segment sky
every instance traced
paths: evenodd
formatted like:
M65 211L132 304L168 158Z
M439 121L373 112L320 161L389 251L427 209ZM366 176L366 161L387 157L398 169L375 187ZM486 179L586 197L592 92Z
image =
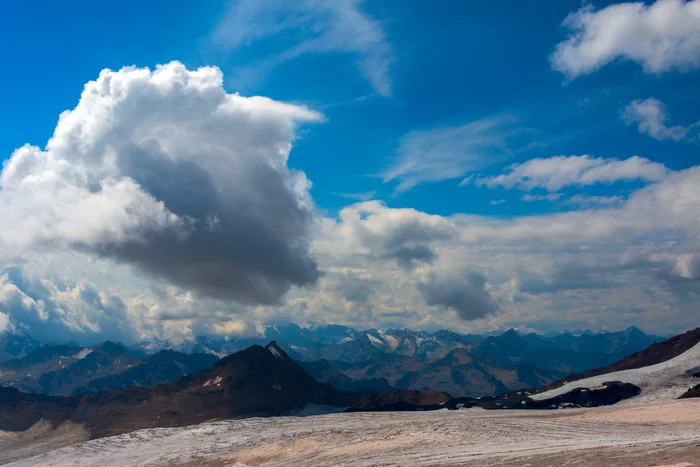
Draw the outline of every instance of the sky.
M618 330L633 325L660 335L696 327L700 296L700 1L665 0L631 3L562 1L544 3L455 1L342 0L124 1L120 5L30 0L0 5L0 158L0 331L24 331L40 339L90 344L103 340L185 339L197 335L227 337L256 334L262 325L289 323L333 323L365 328L447 329L476 333L512 328L547 332L567 329Z

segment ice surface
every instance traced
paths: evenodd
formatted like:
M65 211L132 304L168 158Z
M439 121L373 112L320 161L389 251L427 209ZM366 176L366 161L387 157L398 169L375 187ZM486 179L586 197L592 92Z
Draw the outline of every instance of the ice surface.
M337 414L303 417L256 418L208 423L190 427L148 429L118 436L89 441L18 461L9 465L18 466L52 465L57 467L72 466L125 467L130 466L199 465L265 465L272 466L399 465L408 466L485 465L484 459L499 465L501 459L578 451L587 452L607 447L660 446L700 442L700 430L695 426L653 426L646 424L619 424L608 421L585 421L546 412L498 410L500 411L466 410L451 411ZM682 401L690 412L700 413L700 400ZM575 416L585 411L573 410L566 413Z

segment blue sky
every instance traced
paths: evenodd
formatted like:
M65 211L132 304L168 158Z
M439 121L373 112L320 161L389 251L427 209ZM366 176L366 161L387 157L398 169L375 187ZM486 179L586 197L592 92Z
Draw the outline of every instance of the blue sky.
M339 223L341 210L370 199L399 214L402 208L468 225L475 215L483 225L625 206L631 195L696 165L699 157L700 45L697 30L698 1L664 0L643 4L567 1L545 3L453 1L351 1L307 0L288 4L279 0L125 2L115 5L73 0L60 5L46 1L9 2L0 7L0 38L4 52L0 63L1 155L6 161L26 143L43 148L55 130L61 112L76 107L86 82L97 79L101 69L151 68L177 60L189 71L210 65L222 70L224 91L288 102L319 113L312 123L300 125L293 137L288 168L303 172L312 185L309 192L317 218ZM486 289L514 316L499 322L483 321L479 326L541 326L547 319L516 319L515 300L505 298L506 271L490 271L488 263L472 267L487 279ZM439 326L460 307L445 299L429 306L447 309L439 320L432 312L402 309L408 319L374 319L376 325ZM404 278L421 290L439 271L417 269ZM563 182L554 182L562 163L591 164ZM329 272L348 266L343 260L331 265L319 259L322 291ZM303 284L304 293L288 288L281 303L287 304L308 293L304 281L289 284ZM644 244L633 229L621 231L637 248ZM678 21L654 29L666 11ZM635 324L636 317L614 318L611 325ZM263 306L232 296L232 306ZM619 37L614 24L633 24ZM695 257L694 246L674 254ZM187 290L187 285L166 277L163 281ZM246 322L276 319L267 311L264 319L257 315ZM323 255L313 246L324 242L312 239L311 255ZM355 322L335 313L328 320ZM432 249L425 262L437 268ZM147 267L149 280L163 279ZM667 238L653 231L645 240ZM534 310L541 295L528 297ZM549 305L567 293L564 287L562 295L547 298ZM16 266L18 258L9 258L4 266ZM301 319L285 311L280 319ZM649 324L662 317L650 313ZM77 288L81 279L66 279ZM140 268L121 258L116 262ZM527 164L542 159L542 167Z
M497 172L503 165L537 157L580 154L623 159L636 154L678 170L695 164L698 154L698 145L654 140L623 123L618 114L631 100L653 96L665 103L675 122L693 122L700 95L695 85L700 72L646 75L636 63L615 63L598 73L569 82L549 65L549 57L557 43L567 35L561 20L581 6L579 1L563 1L539 9L513 0L496 9L481 2L426 2L367 1L360 10L379 24L387 39L390 95L385 97L356 68L357 55L343 52L311 53L285 62L248 81L237 82L237 67L255 67L256 63L285 49L298 35L293 31L232 50L219 46L212 35L231 7L230 2L208 2L194 7L190 2L150 2L145 6L130 1L119 7L74 1L60 7L50 2L13 2L2 16L2 41L6 46L2 66L2 107L6 116L0 142L0 152L6 156L26 142L41 144L51 135L59 113L73 106L84 84L104 68L118 69L126 65L149 67L177 59L190 68L213 64L225 71L227 90L305 104L323 112L329 121L308 131L297 144L290 165L305 171L314 184L312 192L317 204L333 213L348 202L334 193L371 193L397 207L411 207L432 213L447 215L462 211L509 216L562 209L545 203L520 203L516 193L458 186L459 178L426 184L394 197L395 182L383 183L377 175L390 164L404 134L412 131L459 125L486 118L506 116L514 121L505 131L522 132L501 149L483 151L483 173ZM590 187L595 195L613 195L628 187ZM508 201L495 206L489 202L502 199Z

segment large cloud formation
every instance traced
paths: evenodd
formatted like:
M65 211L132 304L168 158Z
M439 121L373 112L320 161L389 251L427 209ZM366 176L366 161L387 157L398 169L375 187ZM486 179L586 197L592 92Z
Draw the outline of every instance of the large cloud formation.
M310 184L302 172L289 170L287 162L297 125L323 118L313 110L260 97L244 97L224 91L222 72L213 66L191 71L177 61L151 69L129 67L101 72L99 78L86 84L77 107L62 113L53 136L43 150L30 144L16 150L4 164L0 179L0 245L11 250L41 247L69 248L131 264L155 276L208 297L231 299L244 303L273 304L292 287L315 283L320 274L316 263L309 253L309 231L313 218L313 204L308 192Z

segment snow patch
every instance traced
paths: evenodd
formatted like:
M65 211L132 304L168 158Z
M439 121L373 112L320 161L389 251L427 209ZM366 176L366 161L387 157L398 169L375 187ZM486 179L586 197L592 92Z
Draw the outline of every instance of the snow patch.
M384 347L385 343L374 335L368 333L366 334L372 345L376 347Z
M355 340L354 338L350 337L345 337L338 341L341 344L351 342Z
M213 385L219 386L223 379L221 376L217 376L214 380L208 379L202 386L202 387L215 386Z
M538 394L530 396L533 400L541 400L548 399L565 394L577 388L600 389L605 383L615 381L633 384L642 389L642 394L633 398L637 403L641 399L649 402L669 398L677 398L690 386L694 385L694 378L688 376L687 372L700 364L700 342L685 352L665 362L636 369L613 372L597 376L569 382L558 388Z
M72 356L74 359L79 360L84 358L92 352L92 349L88 348L84 348Z
M270 346L269 349L269 350L276 359L282 360L283 358L281 354L279 352L274 346Z
M398 348L401 342L400 340L393 336L388 334L385 331L381 330L376 331L379 335L385 342L388 346L390 351L393 351Z

